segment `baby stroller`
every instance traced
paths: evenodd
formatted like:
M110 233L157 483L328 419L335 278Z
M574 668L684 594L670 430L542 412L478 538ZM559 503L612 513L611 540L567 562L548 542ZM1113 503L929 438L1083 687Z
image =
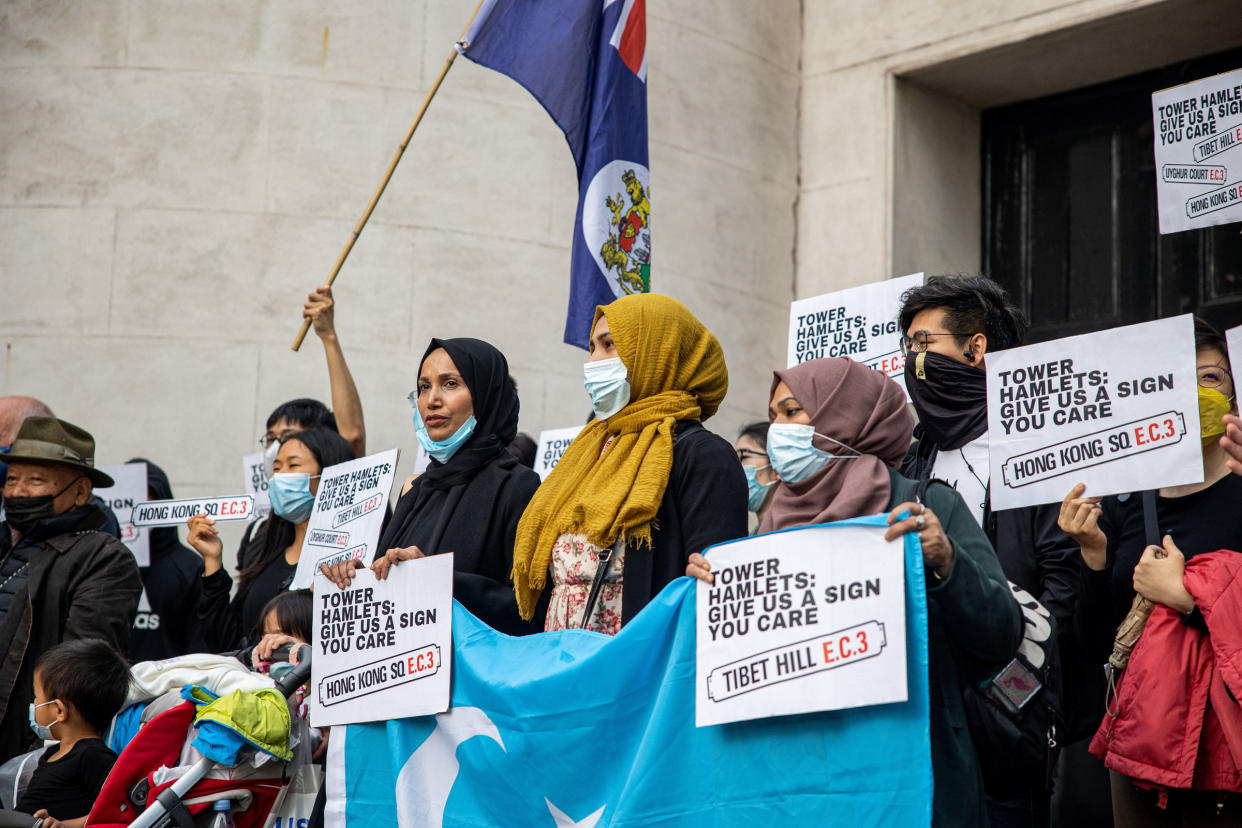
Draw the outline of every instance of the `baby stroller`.
M251 742L224 727L210 728L223 718L213 713L211 706L230 699L240 700L249 719L264 719L258 727L278 731L288 707L273 705L276 692L283 703L309 679L312 648L303 644L299 651L299 663L276 679L272 690L238 691L218 698L194 685L180 691L184 700L162 711L144 723L122 751L86 822L99 828L188 828L209 823L216 800L229 799L236 828L264 828L275 808L289 792L290 784L307 766L308 745L303 744L296 759L291 751L279 751L274 745ZM232 766L220 761L221 755L234 755ZM302 722L302 740L306 739L305 726ZM282 723L299 721L287 718Z
M303 718L291 713L292 698L310 676L311 647L301 645L296 666L288 664L288 647L279 649L273 660L285 662L268 677L250 671L234 658L208 655L191 656L134 665L131 701L142 701L123 710L115 719L106 739L120 754L86 821L97 828L189 828L210 823L216 801L228 800L236 828L284 827L276 813L292 814L287 801L294 792L304 805L313 801L323 776L310 762L310 731ZM0 811L0 828L39 828L43 821L17 811Z

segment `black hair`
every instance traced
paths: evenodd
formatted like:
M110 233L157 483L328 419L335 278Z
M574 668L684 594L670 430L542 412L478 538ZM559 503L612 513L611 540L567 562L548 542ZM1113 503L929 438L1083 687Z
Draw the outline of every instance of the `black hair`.
M283 555L286 548L294 541L295 525L272 512L265 525L262 534L258 540L260 547L255 555L245 557L247 564L238 574L238 591L248 588L250 581L264 571L271 562ZM283 442L296 440L304 445L314 458L321 469L355 459L355 453L349 443L336 432L323 429L312 429L291 434Z
M271 612L275 611L277 624L279 631L305 642L310 643L312 639L313 621L312 617L313 609L312 592L308 589L286 591L279 593L265 604L259 615L260 633L264 621Z
M999 351L1023 344L1029 326L1021 311L1013 304L1004 288L991 279L983 276L931 276L925 285L907 290L901 297L902 305L899 316L900 334L905 335L916 315L922 311L939 308L944 310L946 326L961 346L976 333L986 334L988 351Z
M537 443L532 437L520 431L509 444L507 450L520 464L528 468L533 468L537 450Z
M109 643L100 639L85 638L66 641L47 650L36 660L34 670L39 676L46 700L58 699L71 706L100 734L106 732L113 718L125 704L129 692L131 677L128 663L125 657Z
M761 446L766 452L766 442L768 430L770 423L766 420L753 422L742 427L739 433L739 438L743 437L747 437L753 440Z
M1207 349L1216 349L1224 355L1227 363L1229 358L1228 347L1225 337L1213 326L1202 317L1194 316L1194 335L1196 352Z
M1224 336L1213 326L1202 317L1194 316L1194 335L1196 352L1208 349L1214 349L1220 352L1225 358L1225 366L1232 377L1232 372L1227 342Z
M334 415L322 402L308 398L299 398L281 404L270 414L266 422L266 428L270 430L282 418L304 430L323 429L337 433L338 428Z

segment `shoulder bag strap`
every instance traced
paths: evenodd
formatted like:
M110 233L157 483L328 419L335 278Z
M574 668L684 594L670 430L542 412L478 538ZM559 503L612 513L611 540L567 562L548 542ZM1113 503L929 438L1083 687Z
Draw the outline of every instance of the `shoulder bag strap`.
M604 582L611 567L611 561L616 542L612 547L601 551L597 567L584 609L581 628L587 628L592 618ZM673 443L674 449L680 437L704 429L699 421L683 421L677 423L674 428Z
M1143 512L1146 540L1147 545L1162 546L1162 542L1158 525L1158 517L1156 507L1156 490L1149 490L1141 493L1141 503Z

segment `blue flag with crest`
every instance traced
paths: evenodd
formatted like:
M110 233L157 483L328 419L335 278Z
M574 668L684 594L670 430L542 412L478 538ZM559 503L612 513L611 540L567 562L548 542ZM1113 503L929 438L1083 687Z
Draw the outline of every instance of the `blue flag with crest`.
M669 586L614 637L579 629L514 638L495 632L455 603L453 683L449 713L334 729L329 747L326 824L352 827L399 824L404 828L508 826L569 827L819 825L916 827L930 824L932 800L928 706L927 616L921 551L915 534L905 535L908 702L695 728L695 581L683 577ZM879 515L831 525L885 526Z
M511 77L533 94L564 132L577 168L580 190L571 251L571 286L564 341L585 348L596 305L606 304L623 295L649 291L651 249L646 90L647 58L645 0L485 0L457 50L474 62Z

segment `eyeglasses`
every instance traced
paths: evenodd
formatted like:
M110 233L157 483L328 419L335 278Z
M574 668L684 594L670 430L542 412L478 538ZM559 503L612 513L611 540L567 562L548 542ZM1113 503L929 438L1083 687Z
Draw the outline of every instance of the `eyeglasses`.
M929 341L931 337L945 336L952 336L959 337L968 336L967 334L947 333L929 333L924 331L920 331L915 333L913 338L903 335L900 338L900 349L903 356L908 354L912 350L918 352L922 352L927 350L929 346Z
M298 429L284 429L278 434L271 432L266 433L256 441L262 449L268 449L274 444L281 443L290 436L297 433Z
M768 455L766 453L749 449L742 448L736 450L737 455L740 462L744 463L748 457L754 457L768 459Z
M1197 367L1198 385L1205 388L1217 388L1221 386L1230 375L1226 369L1218 364Z

